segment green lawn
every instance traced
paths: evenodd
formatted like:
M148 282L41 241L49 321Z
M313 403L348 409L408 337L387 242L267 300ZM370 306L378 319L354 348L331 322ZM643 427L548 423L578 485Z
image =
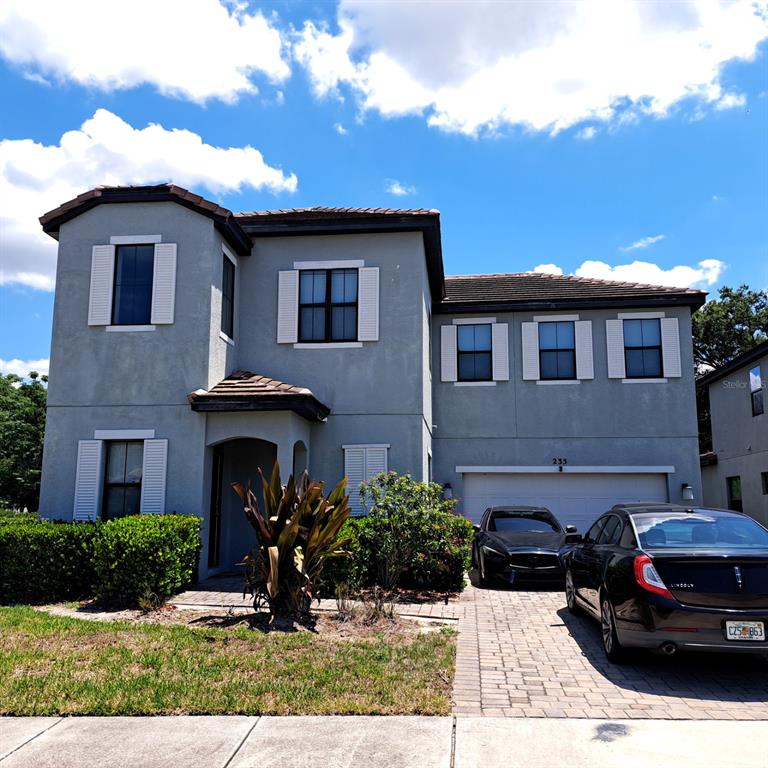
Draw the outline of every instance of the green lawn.
M265 634L244 628L225 629L112 622L106 623L54 616L25 607L0 608L0 714L32 715L279 714L448 714L455 653L455 632L448 630L417 635L377 635L362 639L333 639L306 632Z

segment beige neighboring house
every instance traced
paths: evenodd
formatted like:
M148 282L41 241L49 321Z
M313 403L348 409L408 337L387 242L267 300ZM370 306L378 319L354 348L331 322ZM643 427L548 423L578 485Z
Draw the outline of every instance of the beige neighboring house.
M768 379L768 341L740 355L728 364L707 374L699 380L698 386L708 388L712 426L713 452L701 455L703 492L705 504L744 512L768 526L768 414L766 410L765 384Z

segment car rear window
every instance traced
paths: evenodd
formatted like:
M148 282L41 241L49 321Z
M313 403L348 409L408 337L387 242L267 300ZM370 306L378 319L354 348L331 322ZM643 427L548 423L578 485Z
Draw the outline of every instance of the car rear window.
M674 516L650 515L635 516L633 519L642 547L655 548L707 548L768 549L768 531L749 518L731 516L697 513Z
M504 532L536 532L549 533L560 531L556 524L543 519L529 516L522 516L509 513L493 512L488 527L489 531Z

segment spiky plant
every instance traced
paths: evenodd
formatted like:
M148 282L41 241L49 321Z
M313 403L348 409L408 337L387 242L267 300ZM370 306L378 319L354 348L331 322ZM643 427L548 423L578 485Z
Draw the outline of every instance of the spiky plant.
M259 468L263 491L263 511L251 488L240 483L231 484L243 502L245 516L257 533L257 543L243 559L246 570L246 592L254 596L254 610L267 608L273 616L307 615L313 598L316 581L326 560L342 553L344 542L338 534L350 513L346 492L346 478L342 479L327 497L323 496L324 482L310 480L306 470L297 482L290 476L286 485L282 485L279 466L276 461L269 482Z

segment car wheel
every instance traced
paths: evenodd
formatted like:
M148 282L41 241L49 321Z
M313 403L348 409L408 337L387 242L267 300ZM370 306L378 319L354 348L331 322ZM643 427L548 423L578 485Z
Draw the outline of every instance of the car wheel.
M570 568L566 569L565 582L565 590L567 606L571 614L577 615L583 613L577 601L575 585L573 580L573 576Z
M486 587L490 586L490 580L487 575L485 569L484 558L480 550L477 555L478 561L478 571L479 583L481 587Z
M625 660L626 652L619 640L616 629L614 614L609 599L603 595L601 603L601 631L604 651L607 658L611 663L620 663Z

